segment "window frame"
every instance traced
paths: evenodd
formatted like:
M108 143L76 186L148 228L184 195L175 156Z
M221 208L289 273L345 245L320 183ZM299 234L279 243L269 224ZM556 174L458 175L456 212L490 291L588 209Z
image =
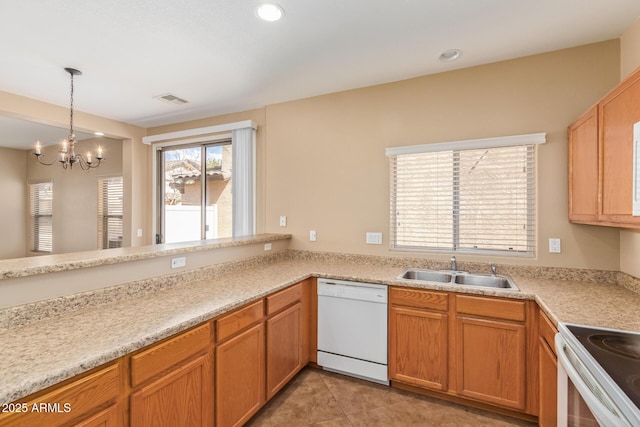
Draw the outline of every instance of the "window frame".
M537 201L536 192L537 180L536 176L537 168L537 152L535 146L546 143L546 133L531 134L450 142L426 144L411 146L386 148L386 156L390 158L390 191L389 198L390 250L401 252L436 253L462 253L480 255L493 255L513 257L524 257L531 258L536 256L537 248ZM531 193L532 197L527 197L527 223L532 222L533 230L530 236L527 236L527 251L501 249L460 247L460 214L459 171L457 171L456 153L467 150L489 149L516 146L532 146L532 183L527 185L527 194ZM396 176L395 164L397 156L452 151L452 165L453 175L451 183L452 207L453 211L451 214L452 228L451 247L398 245L397 221Z
M256 202L257 198L256 171L257 156L256 151L256 138L257 124L252 120L243 121L190 129L142 137L143 143L153 146L151 151L156 151L166 146L187 145L205 142L216 142L231 138L233 155L232 165L232 178L234 182L233 205L233 238L255 234L257 229L257 215ZM155 152L152 158L152 166L151 177L154 187L152 194L152 229L155 234L155 243L161 243L158 232L161 222L161 211L158 207L161 196L158 186L163 175L158 162L158 157Z
M98 245L98 249L110 249L109 244L109 219L119 219L121 222L121 227L122 233L120 241L120 246L116 246L121 248L124 240L124 179L122 175L106 175L97 177L98 189L98 201L97 205L98 213L98 225L97 229ZM105 180L120 179L120 188L122 199L122 205L121 207L122 213L121 215L104 213L105 207L105 199L109 199L108 193L103 193Z
M53 179L43 179L41 180L30 180L27 185L28 189L29 215L29 230L28 234L29 246L29 252L37 254L49 254L53 253L54 247L53 237L54 205L54 184ZM51 214L35 214L40 210L39 206L41 202L40 198L37 198L33 196L34 189L43 184L50 184L51 188ZM40 246L41 241L40 236L42 227L40 225L42 218L48 218L51 226L51 230L50 237L51 245L50 249L42 249ZM38 207L35 206L36 203Z

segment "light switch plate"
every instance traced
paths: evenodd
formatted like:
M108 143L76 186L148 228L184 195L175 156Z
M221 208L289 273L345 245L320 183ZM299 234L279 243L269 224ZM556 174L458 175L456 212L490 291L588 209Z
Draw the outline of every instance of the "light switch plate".
M316 231L315 230L311 230L309 236L310 241L316 241L317 239Z
M558 238L550 238L549 241L549 253L561 253L561 240Z
M286 227L287 223L287 217L285 216L280 216L279 223L280 227Z
M143 237L143 230L141 229L137 229L137 237L139 238Z
M172 258L171 263L171 268L178 268L185 267L186 265L186 257L179 257L175 258Z
M366 243L368 244L372 244L381 245L382 243L382 233L380 232L366 232Z

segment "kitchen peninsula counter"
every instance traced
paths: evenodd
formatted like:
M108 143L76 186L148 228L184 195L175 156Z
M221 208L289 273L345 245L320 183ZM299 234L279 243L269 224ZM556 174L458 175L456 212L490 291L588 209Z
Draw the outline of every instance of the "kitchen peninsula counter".
M134 351L312 276L476 294L535 300L555 323L559 321L640 331L640 294L614 283L595 280L589 271L582 271L571 277L563 274L548 273L551 278L531 278L532 272L523 266L523 275L515 274L519 267L511 266L508 270L521 292L436 284L396 279L408 267L443 268L442 263L422 260L423 265L417 265L411 260L361 256L321 254L288 250L278 253L235 262L229 268L205 270L196 275L184 273L185 280L179 280L180 275L165 279L171 282L169 286L148 287L143 291L123 297L117 288L112 293L120 296L112 301L98 304L76 305L68 312L56 312L56 316L32 321L24 320L22 326L12 326L0 331L0 404L11 402ZM22 307L12 308L14 316L18 316ZM99 296L102 302L111 290ZM82 297L88 301L93 297L89 294Z

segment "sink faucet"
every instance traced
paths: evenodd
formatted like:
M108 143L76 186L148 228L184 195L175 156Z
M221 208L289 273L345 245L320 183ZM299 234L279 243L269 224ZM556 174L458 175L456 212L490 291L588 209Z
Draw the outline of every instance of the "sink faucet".
M451 270L453 271L457 271L457 264L456 257L454 256L452 256L450 260L451 266Z
M492 275L495 276L497 273L497 269L494 263L489 263L489 267Z

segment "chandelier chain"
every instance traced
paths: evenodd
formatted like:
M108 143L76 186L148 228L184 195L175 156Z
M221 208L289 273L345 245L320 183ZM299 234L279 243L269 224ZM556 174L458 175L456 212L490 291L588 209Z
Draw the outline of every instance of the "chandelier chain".
M74 80L74 74L70 72L71 76L71 80L70 101L70 132L69 139L71 140L75 139L75 137L73 129L73 116L74 112L73 108Z

